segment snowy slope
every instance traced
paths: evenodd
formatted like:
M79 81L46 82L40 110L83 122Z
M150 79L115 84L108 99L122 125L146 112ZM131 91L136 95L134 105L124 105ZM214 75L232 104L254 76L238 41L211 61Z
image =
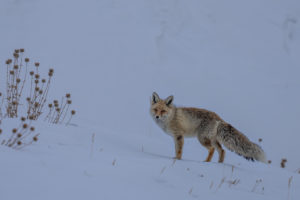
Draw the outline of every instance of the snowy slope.
M87 199L200 199L204 198L215 199L225 198L236 199L287 199L289 194L292 200L299 196L300 177L295 173L258 163L245 162L235 166L228 163L222 164L201 162L205 155L194 155L194 159L185 159L173 162L171 147L166 148L167 138L159 137L161 140L145 134L136 134L129 138L127 134L121 134L98 127L100 131L92 132L97 128L75 127L54 127L47 124L39 123L37 129L44 130L39 143L23 150L21 152L2 147L0 154L2 159L0 172L1 180L1 199ZM293 176L290 190L288 186L288 179Z
M59 98L66 92L71 92L78 115L74 120L78 127L69 127L49 125L41 121L35 124L41 135L38 143L21 151L12 150L1 146L0 199L17 199L21 197L27 199L84 199L117 199L121 198L146 199L160 199L173 198L177 199L200 198L218 199L226 197L237 199L288 199L288 179L293 176L290 192L290 200L299 198L299 175L295 171L300 168L298 152L298 128L300 112L299 74L300 36L300 3L296 0L267 0L239 1L193 0L189 1L175 0L132 0L128 1L116 0L51 0L1 0L0 5L0 64L4 62L15 48L25 48L27 57L40 62L45 74L50 66L56 70L50 93L51 99ZM259 163L250 163L228 151L224 164L201 162L208 152L194 140L186 140L183 159L173 164L173 141L154 124L149 116L149 98L154 90L163 97L173 94L177 105L201 107L215 111L224 119L246 134L253 141L263 138L261 145L273 164L267 166ZM4 64L0 69L0 92L5 81ZM287 169L279 169L281 158L288 158ZM228 181L241 180L235 185L229 185ZM8 131L13 126L3 125ZM95 142L91 143L94 132Z

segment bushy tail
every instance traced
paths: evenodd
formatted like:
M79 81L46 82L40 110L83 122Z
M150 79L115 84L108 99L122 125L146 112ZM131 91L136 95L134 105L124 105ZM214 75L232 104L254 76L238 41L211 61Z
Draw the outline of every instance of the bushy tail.
M260 161L266 163L266 159L265 154L261 147L256 144L252 142L244 135L239 131L229 124L224 122L223 122L219 124L217 132L217 140L225 146L230 150L244 157L248 160L252 160L253 161L255 160Z

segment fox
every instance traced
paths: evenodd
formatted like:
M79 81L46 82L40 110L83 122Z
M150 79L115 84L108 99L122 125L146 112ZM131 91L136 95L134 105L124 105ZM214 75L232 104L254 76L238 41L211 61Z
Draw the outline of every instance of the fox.
M225 151L222 147L223 144L228 149L243 157L248 160L266 163L266 157L262 148L258 145L250 141L245 135L228 123L223 120L220 116L213 112L202 108L184 107L176 107L173 103L174 98L173 94L165 99L161 99L157 93L153 92L151 100L150 113L156 124L167 134L173 137L175 144L175 155L174 159L181 159L183 150L184 138L191 137L197 137L198 141L208 150L208 154L204 162L210 162L216 149L219 155L218 160L219 163L224 163Z

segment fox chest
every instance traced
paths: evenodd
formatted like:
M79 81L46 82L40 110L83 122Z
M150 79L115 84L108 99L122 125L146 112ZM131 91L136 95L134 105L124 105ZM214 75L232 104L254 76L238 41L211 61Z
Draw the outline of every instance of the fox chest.
M172 135L172 131L168 128L167 124L166 124L159 120L155 120L156 124L166 133L169 135Z

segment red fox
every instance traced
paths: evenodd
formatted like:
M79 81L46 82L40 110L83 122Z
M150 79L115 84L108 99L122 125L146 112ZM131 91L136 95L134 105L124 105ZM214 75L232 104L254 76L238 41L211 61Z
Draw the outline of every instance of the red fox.
M218 162L223 163L225 156L225 152L222 146L222 144L230 150L244 157L248 160L266 162L265 153L258 145L252 142L243 134L231 125L223 120L215 113L204 109L181 107L176 107L173 103L173 95L161 100L157 93L154 92L151 99L151 104L150 113L154 120L163 131L174 138L175 144L176 159L181 159L184 141L184 137L197 137L199 141L208 151L208 155L205 161L210 162L216 149L219 155Z

